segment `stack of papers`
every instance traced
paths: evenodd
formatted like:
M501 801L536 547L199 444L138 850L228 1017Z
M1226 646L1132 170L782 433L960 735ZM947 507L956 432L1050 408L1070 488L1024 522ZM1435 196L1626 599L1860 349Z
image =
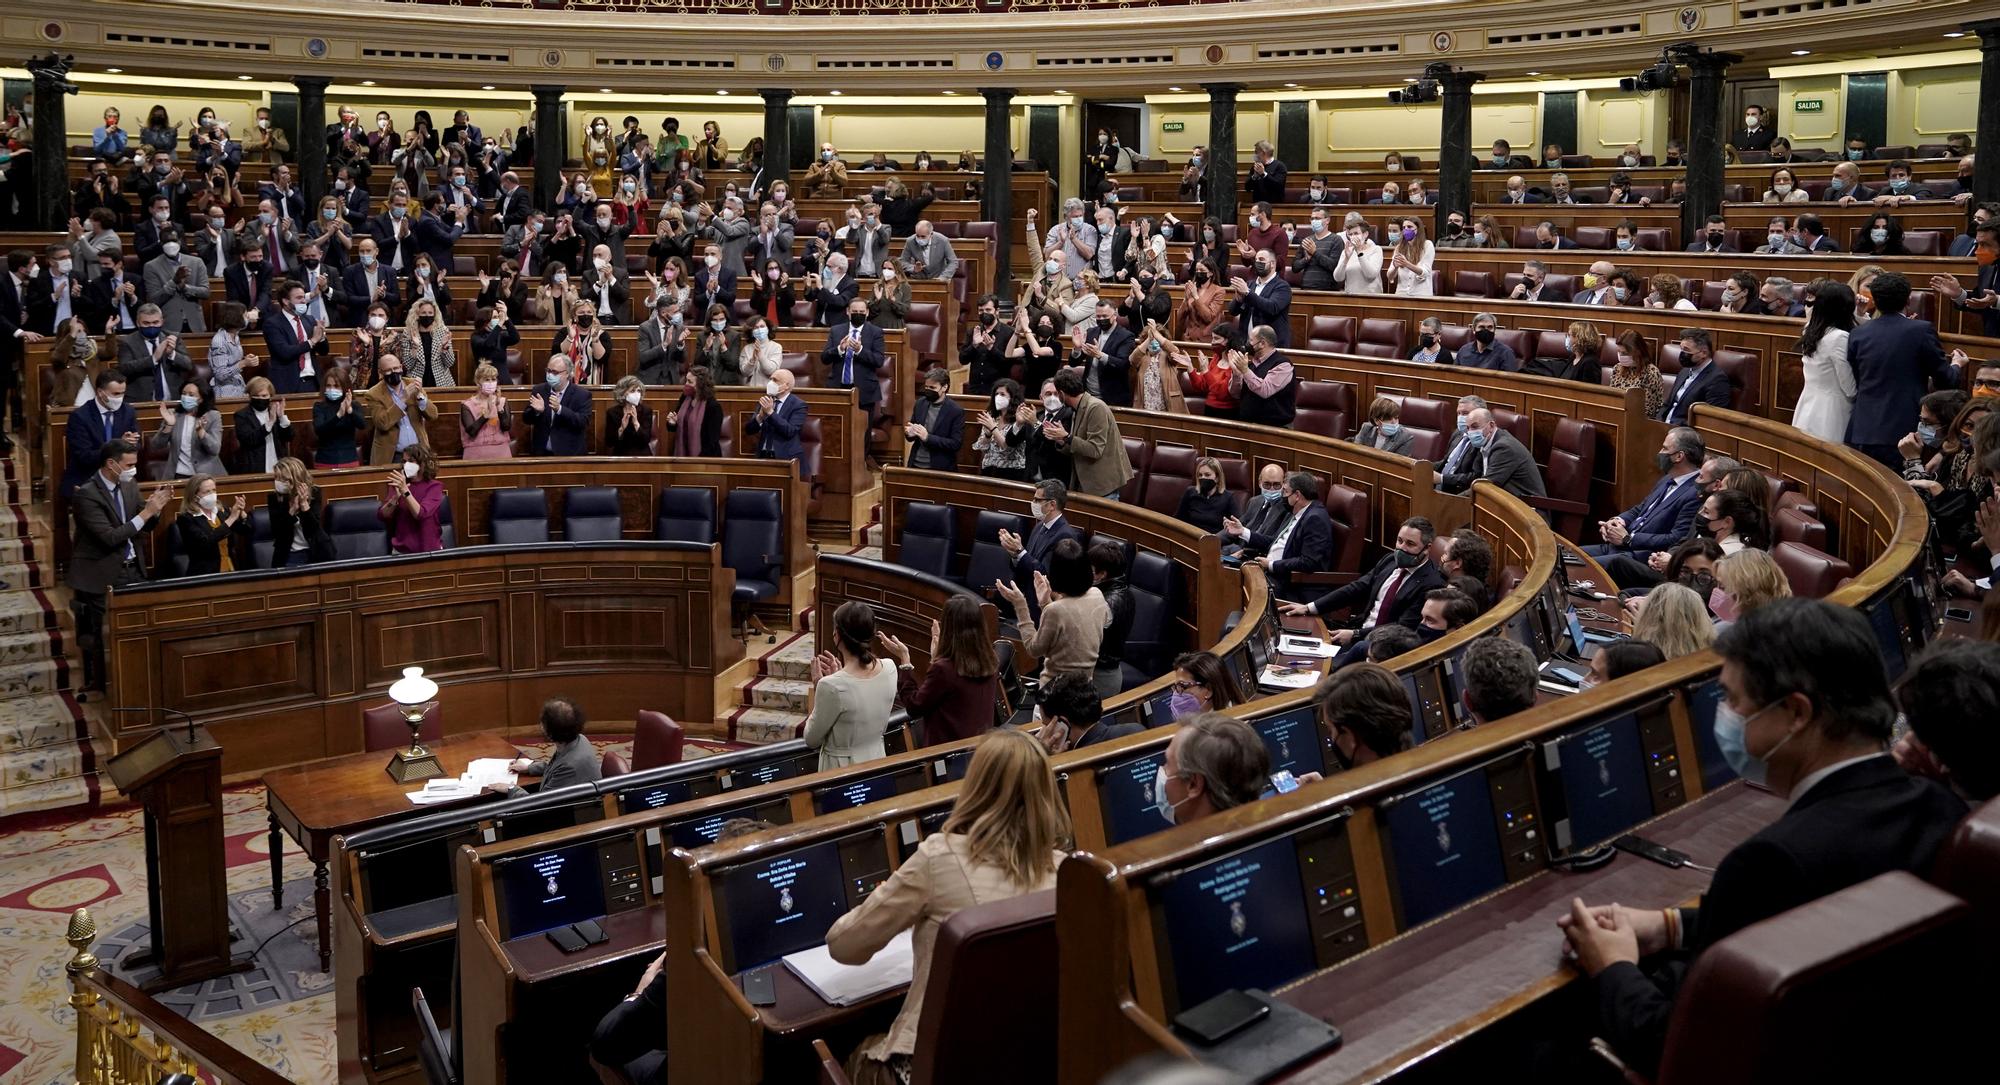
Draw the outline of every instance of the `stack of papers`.
M823 944L782 957L786 967L829 1004L839 1006L852 1005L878 994L910 983L913 975L913 948L911 931L905 930L897 935L865 964L852 966L835 962Z
M1264 668L1258 679L1259 686L1281 689L1304 689L1315 685L1325 676L1318 667L1272 665Z
M509 789L517 785L518 776L509 769L511 760L502 758L483 758L473 760L464 774L454 779L445 778L428 780L420 790L406 793L406 797L414 806L426 806L458 801L475 797L490 785L504 783Z
M1280 635L1277 645L1278 652L1285 655L1304 656L1319 658L1333 658L1340 650L1337 646L1310 636L1289 633Z

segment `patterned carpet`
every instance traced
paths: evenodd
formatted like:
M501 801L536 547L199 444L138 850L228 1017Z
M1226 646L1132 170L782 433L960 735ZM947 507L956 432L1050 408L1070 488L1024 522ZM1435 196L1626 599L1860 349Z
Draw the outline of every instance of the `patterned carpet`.
M137 809L122 803L112 808L79 812L73 817L47 813L12 819L13 829L0 828L0 1085L66 1085L73 1080L73 1022L63 968L70 954L62 938L72 909L88 905L103 935L94 952L112 962L146 943L146 900L143 823ZM226 789L224 834L232 915L244 950L263 944L257 971L163 994L160 999L198 1019L203 1027L299 1085L330 1085L337 1080L331 977L317 971L311 917L310 867L291 840L286 839L286 912L270 910L268 831L262 786L247 783ZM631 754L630 737L608 736L596 739L597 749ZM690 741L687 757L707 756L729 747ZM119 973L136 982L145 976Z

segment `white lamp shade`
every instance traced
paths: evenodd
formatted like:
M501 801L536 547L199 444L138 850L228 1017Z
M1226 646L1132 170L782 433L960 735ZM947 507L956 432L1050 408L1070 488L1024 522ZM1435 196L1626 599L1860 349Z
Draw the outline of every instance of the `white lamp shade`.
M423 705L436 699L439 687L434 681L425 677L421 667L408 667L403 670L403 677L391 685L387 693L397 704L407 706Z

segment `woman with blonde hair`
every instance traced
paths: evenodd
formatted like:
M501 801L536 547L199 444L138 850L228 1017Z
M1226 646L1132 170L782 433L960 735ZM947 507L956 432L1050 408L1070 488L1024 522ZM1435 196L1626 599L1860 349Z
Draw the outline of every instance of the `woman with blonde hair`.
M286 568L332 560L336 556L332 541L324 526L323 496L302 460L288 456L277 462L273 470L273 491L266 499L272 534L272 568Z
M402 360L407 373L421 380L424 387L432 389L456 387L456 357L451 333L440 315L440 305L425 297L410 304L406 327L398 332L387 352Z
M491 363L483 363L475 369L474 380L475 392L460 405L460 419L462 442L462 458L470 460L512 458L511 413L507 400L499 393L499 370Z
M977 744L959 795L943 828L922 841L915 854L853 911L835 921L827 936L828 951L837 962L865 963L903 931L912 930L914 963L909 991L889 1032L865 1040L850 1056L846 1071L855 1085L883 1085L906 1080L920 1038L918 1030L937 931L953 915L966 908L1053 888L1056 868L1071 843L1071 824L1059 796L1048 756L1040 743L1022 731L1003 730L990 733Z
M603 441L599 449L604 454L622 456L644 456L653 454L655 412L643 403L644 384L637 376L628 374L615 384L611 403L607 408L603 424Z
M1075 292L1070 300L1061 306L1061 314L1065 328L1073 328L1091 319L1099 300L1098 293L1100 282L1098 272L1085 268L1076 278Z
M1704 650L1714 645L1716 630L1703 601L1692 589L1677 583L1663 583L1653 588L1645 597L1645 604L1633 626L1632 637L1653 644L1670 660Z
M300 243L313 242L320 245L325 264L332 269L340 269L349 262L349 255L354 243L353 228L344 216L345 208L339 195L327 194L318 202L317 213L310 221L299 226L298 237Z
M1715 585L1710 598L1710 607L1715 617L1714 626L1718 632L1744 615L1773 600L1792 596L1789 580L1768 552L1756 549L1745 549L1725 556L1714 564Z

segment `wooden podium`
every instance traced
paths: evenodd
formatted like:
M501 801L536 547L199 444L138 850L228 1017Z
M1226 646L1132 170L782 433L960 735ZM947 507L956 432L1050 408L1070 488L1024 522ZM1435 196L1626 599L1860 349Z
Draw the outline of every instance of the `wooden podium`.
M141 986L148 994L251 968L250 957L232 958L227 898L220 763L222 750L203 727L174 727L161 730L111 759L106 766L112 782L125 794L137 800L144 808L148 908L151 950L120 965L127 970L154 964L161 975Z

